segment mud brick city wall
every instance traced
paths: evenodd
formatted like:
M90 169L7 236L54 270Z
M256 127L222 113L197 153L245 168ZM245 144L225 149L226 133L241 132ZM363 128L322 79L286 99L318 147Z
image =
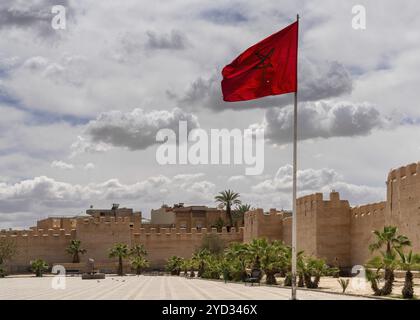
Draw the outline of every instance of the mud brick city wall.
M388 176L387 181L386 222L387 225L396 225L402 234L408 236L413 243L413 252L420 252L420 162L418 163L414 163L391 171Z
M271 240L281 240L291 245L292 218L272 208L267 214L261 208L245 213L244 227L227 233L225 227L219 234L215 229L205 228L200 231L194 228L181 228L171 229L164 225L141 224L141 215L118 217L97 217L70 219L66 218L50 218L42 220L29 230L0 230L0 237L10 238L16 242L19 253L7 264L13 271L26 271L31 260L41 258L47 261L50 265L60 263L70 263L72 258L65 250L73 238L81 240L83 248L87 249L87 254L82 256L82 263L93 257L99 265L113 264L117 261L108 257L109 249L116 243L121 242L131 246L138 243L143 243L149 253L148 257L152 266L161 268L169 257L173 255L188 257L200 246L203 238L208 233L214 233L219 235L227 244L231 242L248 242L255 238L265 237ZM420 252L420 163L415 163L390 171L386 181L387 189L386 201L353 207L345 200L341 200L337 192L331 192L330 199L324 199L321 193L304 196L298 199L297 206L298 231L297 236L298 250L304 250L306 254L324 258L329 264L347 267L364 263L372 256L367 246L375 239L371 231L381 229L386 225L394 225L398 227L399 233L408 236L412 242L414 252Z
M240 228L237 232L234 227L229 233L224 227L220 233L216 232L216 228L208 229L191 229L191 232L187 232L185 228L177 229L161 228L159 233L152 229L148 232L144 232L144 229L140 229L140 232L133 232L132 244L144 244L148 253L148 258L151 263L151 267L163 267L166 261L169 257L174 255L186 258L190 257L196 249L200 247L204 236L210 233L218 235L227 244L234 242L242 242L243 238L243 228Z
M243 242L250 242L252 239L264 237L270 240L283 240L283 233L282 229L283 221L283 214L278 212L274 209L270 210L268 213L264 213L263 209L257 209L254 211L250 211L245 214L245 225L244 227L246 231L244 234Z
M350 227L351 263L353 265L362 264L372 256L367 246L374 241L375 237L372 231L382 229L385 224L385 209L386 203L384 202L377 203L369 204L352 208L350 212L351 228Z
M30 261L41 258L51 264L57 261L71 261L65 250L72 239L75 239L76 235L75 236L76 231L74 230L67 234L64 229L58 230L51 229L47 230L40 229L36 230L2 232L0 236L15 241L17 248L17 253L13 260L8 263L8 266L12 272L27 272L30 264Z

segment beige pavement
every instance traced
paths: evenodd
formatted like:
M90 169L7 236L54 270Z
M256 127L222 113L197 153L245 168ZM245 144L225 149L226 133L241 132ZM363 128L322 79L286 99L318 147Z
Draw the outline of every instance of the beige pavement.
M37 278L28 276L22 277L11 277L0 279L0 300L11 299L44 299L48 300L73 299L91 300L96 299L153 299L206 300L214 299L223 300L230 300L234 299L247 300L263 299L264 300L289 299L291 290L277 287L257 286L247 286L237 283L227 283L195 279L187 279L183 277L161 276L130 276L120 277L108 275L105 280L83 280L79 277L65 277L66 289L52 289L54 281L52 276L46 276L42 278ZM366 299L357 297L301 290L297 293L300 300L343 300Z

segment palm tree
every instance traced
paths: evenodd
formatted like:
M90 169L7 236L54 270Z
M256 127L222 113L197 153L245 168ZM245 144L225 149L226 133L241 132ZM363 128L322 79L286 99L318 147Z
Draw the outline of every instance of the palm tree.
M398 266L398 262L396 258L396 253L392 252L388 254L385 252L381 252L381 256L376 256L367 262L366 267L367 265L366 274L367 280L371 283L371 287L374 292L374 295L378 296L389 295L392 291L394 279L394 271ZM385 282L382 288L379 288L380 272L383 268L385 271ZM377 269L373 271L369 268Z
M412 250L407 254L404 254L401 249L395 249L400 257L400 267L404 270L406 270L404 285L402 291L403 298L412 299L414 295L413 282L413 275L411 271L414 267L418 267L420 263L420 256L416 254L413 255Z
M215 201L226 207L226 213L229 219L230 225L231 228L233 225L233 218L232 214L231 209L233 205L239 205L241 204L241 200L239 200L239 196L240 197L239 193L236 193L229 189L221 192L215 197Z
M373 231L374 235L377 237L376 242L369 245L369 250L372 252L379 250L386 244L386 253L391 253L395 249L400 249L406 246L411 246L411 242L406 236L402 235L396 235L398 230L396 226L385 226L382 231L377 230Z
M80 258L79 254L84 254L87 252L86 249L82 249L81 246L81 241L79 240L71 240L70 245L66 248L66 252L72 255L73 257L72 262L74 263L78 263L80 262Z
M225 251L225 255L226 259L232 266L235 272L233 276L234 280L240 280L244 281L247 277L246 267L248 258L248 245L243 243L234 242L230 244L230 245Z
M44 271L48 270L49 266L48 265L44 260L41 259L37 259L31 262L31 269L34 273L35 272L36 277L42 277Z
M251 205L249 204L241 204L237 206L235 212L234 210L234 215L235 225L237 225L237 222L240 221L244 224L244 217L245 213L251 210Z
M304 282L307 288L318 288L320 280L322 276L330 275L337 271L333 268L329 268L323 259L319 259L312 257L306 258L301 266L303 268L302 273Z
M292 286L292 247L290 246L285 246L283 251L284 258L286 263L285 264L283 272L285 275L284 285L287 286ZM304 251L298 251L297 254L297 272L299 277L298 284L299 287L304 287L304 278L303 274L304 266Z
M145 257L147 254L147 252L144 245L142 244L138 244L134 246L130 249L130 255L136 257Z
M130 254L130 250L127 244L121 243L117 243L110 249L109 253L109 257L112 258L118 257L118 268L117 273L119 276L123 276L123 259L128 257Z
M190 268L190 259L183 259L181 263L181 270L183 271L183 275L186 277L188 276L188 272Z
M134 256L131 260L131 264L134 269L136 270L136 274L139 276L144 268L149 267L149 263L147 259L146 259L142 256Z
M376 277L371 274L367 277L371 282L375 294L386 295L391 294L394 280L394 273L396 258L395 250L408 246L412 246L410 241L405 235L397 235L397 227L393 226L384 226L383 231L376 230L373 232L376 237L376 242L369 245L369 249L372 253L375 251L380 251L383 261L380 265L378 260L371 260L369 264L378 266L382 265L385 270L384 278L385 282L384 287L375 291L375 282L377 286L379 272L377 270ZM384 252L379 250L385 245L386 248Z
M198 272L197 276L200 277L202 276L205 270L205 264L207 259L211 254L209 250L207 249L200 249L194 253L192 257L192 260L197 264L198 268Z
M176 256L172 256L167 260L166 269L168 271L172 274L170 275L177 275L179 276L181 271L182 265L184 259L180 257Z

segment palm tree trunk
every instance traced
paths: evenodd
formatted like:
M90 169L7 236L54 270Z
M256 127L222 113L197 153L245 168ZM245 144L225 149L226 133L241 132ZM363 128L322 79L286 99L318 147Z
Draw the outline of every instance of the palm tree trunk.
M384 274L385 283L383 287L381 288L378 287L378 280L375 279L371 281L371 287L374 292L375 297L376 296L381 296L388 295L392 293L393 284L394 280L394 274L393 270L387 269L385 269L385 276Z
M408 270L405 275L405 279L404 286L402 290L402 292L403 298L408 299L412 299L414 295L413 284L413 275L411 271L409 270Z
M394 274L393 270L387 269L385 271L385 283L383 288L382 289L382 295L388 295L392 293L393 284L394 280Z
M276 285L277 283L275 276L275 272L271 271L267 271L265 272L266 274L266 284L272 285Z
M292 284L292 278L290 273L288 272L286 275L284 282L284 286L291 286Z
M381 291L378 287L378 283L376 279L372 279L371 282L371 287L373 291L375 296L379 296L381 295Z
M298 287L304 287L304 278L302 273L299 273L298 280Z
M226 210L229 220L230 226L233 226L233 218L231 212L231 208L229 204L226 206Z
M204 263L202 262L200 262L198 273L198 277L202 277L202 276L204 272Z
M309 288L313 289L318 287L319 280L320 280L318 276L315 277L314 281L312 281L312 276L309 274L304 274L304 282L307 288Z
M118 275L121 276L123 275L123 267L122 262L122 258L120 255L119 259L118 270Z

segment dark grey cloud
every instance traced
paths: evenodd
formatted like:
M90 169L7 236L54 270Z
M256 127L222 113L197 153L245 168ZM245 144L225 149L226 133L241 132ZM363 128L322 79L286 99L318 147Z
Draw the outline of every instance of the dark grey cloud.
M300 62L299 71L299 101L313 101L341 96L352 92L353 84L352 79L347 69L341 63L327 61L317 62L302 58ZM222 98L221 85L221 74L213 74L210 78L206 79L200 77L193 81L190 86L183 95L179 96L172 92L167 92L168 97L177 100L179 107L189 110L199 107L205 107L214 111L222 111L228 109L239 110L258 107L262 108L269 107L282 107L291 104L293 100L293 94L289 94L264 98L250 101L230 103L224 102Z
M357 104L345 102L319 101L317 102L308 102L299 104L299 119L298 117L299 139L302 140L317 138L346 137L355 136L361 136L370 134L372 130L385 127L390 121L381 115L377 109L371 105L364 103ZM290 106L286 108L273 108L266 111L264 122L262 124L250 126L255 128L264 129L265 137L275 144L285 144L292 141L293 110Z
M188 43L187 38L184 33L178 30L173 30L169 33L165 34L159 34L150 30L146 32L147 36L146 49L156 49L177 50L181 50L186 48Z
M176 108L171 111L156 111L146 112L142 109L134 109L133 111L125 113L120 111L112 111L103 113L98 116L96 120L92 120L86 125L85 132L85 137L82 145L79 140L73 147L83 149L82 151L96 150L94 146L109 145L119 147L125 147L131 150L143 150L150 146L157 144L156 137L157 132L161 129L170 129L177 133L180 121L186 121L189 131L200 126L197 119L193 114L184 111L178 108Z
M214 9L210 9L204 10L199 14L200 18L210 21L217 24L235 24L248 21L248 19L242 12L238 11L233 8L216 8Z

